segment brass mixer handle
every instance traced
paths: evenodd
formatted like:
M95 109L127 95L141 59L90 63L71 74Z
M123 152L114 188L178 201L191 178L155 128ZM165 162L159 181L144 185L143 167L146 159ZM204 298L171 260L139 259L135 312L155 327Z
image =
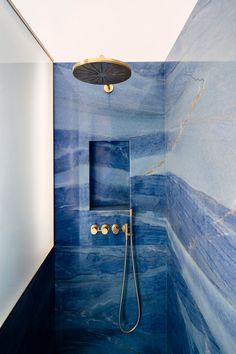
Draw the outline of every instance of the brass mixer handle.
M101 231L103 235L107 235L109 231L109 225L105 224L103 224L101 228Z
M119 225L117 224L113 224L112 226L112 230L113 234L117 235L119 233L120 229Z
M98 233L99 229L98 225L97 224L93 224L91 227L91 233L92 235L96 235Z

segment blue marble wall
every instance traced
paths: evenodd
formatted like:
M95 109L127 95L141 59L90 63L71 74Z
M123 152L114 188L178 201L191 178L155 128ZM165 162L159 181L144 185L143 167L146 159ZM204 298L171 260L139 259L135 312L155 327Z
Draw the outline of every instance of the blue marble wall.
M80 351L86 353L103 352L107 351L111 353L134 352L167 353L167 318L166 314L167 238L164 219L166 210L164 164L165 145L164 122L164 72L162 63L131 63L132 77L126 82L115 86L114 92L108 96L101 86L93 86L77 81L72 74L72 64L61 63L54 65L55 133L55 231L56 253L56 308L57 352L76 353ZM90 234L90 226L95 223L122 224L128 221L129 211L124 209L90 210L89 141L103 142L110 141L129 141L131 205L134 209L134 229L139 285L142 301L142 319L136 332L129 335L122 334L118 328L118 314L123 266L124 246L124 234L114 236L110 231L107 236L99 235L95 237ZM116 158L115 163L103 162L107 173L106 188L119 191L120 180L109 177L122 172L122 160ZM125 318L128 324L135 319L136 312L131 273L130 275Z
M105 94L101 86L92 86L76 80L71 74L72 64L54 64L54 83L55 141L55 221L56 245L90 245L97 242L94 238L89 237L90 222L102 222L111 215L122 223L126 221L128 213L123 210L115 213L108 210L104 212L89 211L90 206L89 189L89 141L129 141L130 149L131 199L132 206L139 204L137 198L145 205L145 212L140 212L135 216L142 220L146 219L143 215L156 221L156 217L163 217L163 208L162 191L155 192L159 198L153 198L152 205L145 201L152 197L154 179L160 180L164 169L163 160L165 152L164 115L164 75L162 63L132 63L132 76L130 80L115 86L115 91L111 95ZM110 166L111 174L119 166ZM117 181L110 181L112 189ZM152 190L148 188L148 180L152 186ZM134 194L134 189L137 184L138 191ZM119 243L118 238L114 243Z
M171 252L168 285L168 323L170 350L173 354L178 347L178 353L236 353L236 223L235 207L236 193L235 189L236 171L235 157L236 151L236 116L235 103L236 81L236 46L235 39L236 9L234 1L212 1L200 0L197 5L168 58L173 61L165 64L166 139L167 221L167 227L169 239L169 247Z

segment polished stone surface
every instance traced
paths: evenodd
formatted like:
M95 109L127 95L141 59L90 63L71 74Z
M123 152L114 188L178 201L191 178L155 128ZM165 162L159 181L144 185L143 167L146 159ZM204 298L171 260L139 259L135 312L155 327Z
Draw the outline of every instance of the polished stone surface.
M126 82L116 86L112 94L107 95L100 86L93 86L82 83L74 79L71 72L72 64L61 63L54 66L55 100L55 201L56 261L56 333L58 353L132 353L167 353L167 318L166 299L167 254L167 237L164 218L166 208L164 167L163 162L165 151L164 116L164 75L162 63L131 63L132 77ZM142 319L137 331L129 335L122 334L118 327L118 313L122 279L124 250L124 235L121 231L116 237L110 230L108 235L99 234L95 236L90 235L90 226L95 223L100 226L104 223L121 225L129 221L129 211L130 203L134 210L134 239L136 254L136 263L142 306ZM125 320L128 326L135 321L137 311L135 303L132 275L130 274L126 295ZM128 153L119 155L122 151L118 147L122 142L130 145ZM110 143L115 141L117 145L112 147ZM95 203L90 204L91 199L95 198ZM127 171L129 176L127 189ZM112 203L103 202L112 199Z
M169 271L169 294L168 313L169 323L179 323L184 333L185 339L182 348L183 353L214 353L234 354L236 346L236 245L235 184L236 172L235 157L236 145L235 141L236 131L235 97L236 83L235 43L233 40L236 16L234 1L221 2L207 1L199 1L197 6L170 55L171 60L178 57L178 61L165 63L166 88L166 152L165 161L167 173L167 203L168 233L171 253ZM169 341L173 351L182 346L179 336L172 332L169 325ZM174 301L176 310L172 312ZM215 41L216 33L220 34Z
M180 264L179 275L183 280L188 291L192 296L189 300L195 308L195 314L188 318L188 309L186 303L182 301L180 295L177 298L187 331L187 336L192 340L188 351L195 353L195 346L201 354L205 352L214 353L234 353L236 345L236 334L235 330L236 318L235 306L236 302L236 242L235 191L234 184L236 173L234 158L236 148L235 141L236 128L234 96L236 78L235 73L236 63L177 63L167 66L166 107L166 139L167 143L166 166L168 173L167 192L167 201L168 219L170 226L168 230L172 253L177 257ZM182 287L176 278L179 274L175 272L172 281L174 285L176 294L181 293ZM201 315L206 324L200 328L197 319ZM169 308L171 312L172 305L170 303Z
M56 332L58 353L91 353L95 351L101 353L107 352L116 353L128 352L141 353L147 352L154 353L166 353L166 347L166 270L167 264L166 259L167 255L165 246L139 245L136 249L138 281L141 299L142 315L139 327L133 334L127 335L121 333L118 327L118 316L123 267L124 246L111 246L85 247L81 248L75 247L60 247L56 251ZM137 311L132 274L129 272L124 315L125 323L128 328L136 321Z
M236 186L236 106L235 102L236 82L236 49L235 45L236 11L234 0L222 1L200 0L170 53L168 63L131 63L133 73L131 79L117 86L111 95L106 95L101 86L92 86L79 82L73 78L70 63L55 63L55 212L56 256L56 353L93 353L214 354L236 354ZM90 235L90 224L123 224L129 221L129 202L122 205L127 189L123 182L128 164L114 155L103 160L108 141L129 142L130 198L134 213L134 236L137 272L142 304L142 319L137 331L130 335L123 335L118 328L118 314L124 254L124 234L114 236L110 231L108 235ZM99 159L92 153L99 171L105 172L107 178L99 193L92 191L99 204L107 192L117 195L117 199L105 207L100 205L91 210L91 158L88 147L93 142L101 142L103 152ZM135 321L136 311L132 274L129 274L128 289L126 294L125 321L128 325Z
M104 92L101 86L88 85L75 79L71 73L72 63L59 63L54 65L55 133L55 220L56 244L65 246L70 245L88 245L96 241L89 236L89 226L95 222L100 225L105 222L122 224L127 221L128 211L120 210L118 206L105 210L90 210L90 186L89 159L89 142L120 141L129 141L131 197L131 205L138 205L138 200L147 209L143 213L140 208L138 217L145 223L145 215L153 217L148 210L148 203L153 203L157 217L163 216L163 187L157 199L150 195L154 189L155 175L162 176L163 168L163 158L165 151L164 116L164 78L163 63L131 63L132 77L126 82L115 86L113 93L109 95ZM106 161L106 189L116 190L116 195L120 195L119 186L119 180L111 178L118 169L122 170L123 163L121 159L117 159L115 166ZM110 243L120 242L110 238ZM137 188L137 195L134 193Z
M171 50L166 60L169 61L194 62L192 61L209 62L215 61L222 62L236 61L236 44L235 40L236 20L236 9L234 0L198 0L196 5L192 12L179 36Z
M130 169L129 146L129 141L90 141L89 146L89 153L90 191L90 209L98 209L102 210L105 209L110 210L129 209L130 203Z
M169 266L169 275L171 280L168 286L168 293L175 292L176 304L173 300L168 302L169 321L169 332L174 348L181 344L177 336L173 337L171 323L178 323L178 318L182 317L187 339L186 346L183 350L195 353L197 347L198 353L234 353L236 337L235 324L236 319L235 302L235 270L236 248L235 221L231 214L230 210L219 204L212 198L192 188L176 176L170 175L168 198L172 206L169 210L169 223L167 228L169 238L171 254ZM172 313L174 307L179 309L179 314ZM224 220L224 215L229 215L229 220Z

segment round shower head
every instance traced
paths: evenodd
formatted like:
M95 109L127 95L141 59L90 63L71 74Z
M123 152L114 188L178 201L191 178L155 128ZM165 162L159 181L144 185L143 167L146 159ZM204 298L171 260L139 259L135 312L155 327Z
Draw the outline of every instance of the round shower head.
M104 56L100 56L99 58L89 59L76 63L73 67L73 75L78 79L84 82L97 85L110 85L120 83L130 78L131 74L131 70L129 66L125 63L121 61L109 58L105 58Z

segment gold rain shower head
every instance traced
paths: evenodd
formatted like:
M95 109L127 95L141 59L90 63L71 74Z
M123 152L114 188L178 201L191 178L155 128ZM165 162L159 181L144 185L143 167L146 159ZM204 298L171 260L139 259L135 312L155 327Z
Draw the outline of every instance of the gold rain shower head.
M113 91L113 84L121 83L121 82L125 81L130 78L131 74L131 70L129 66L125 63L116 59L106 58L102 55L97 58L87 59L77 63L73 67L73 75L81 81L92 84L99 85L104 85L105 92L110 93Z

